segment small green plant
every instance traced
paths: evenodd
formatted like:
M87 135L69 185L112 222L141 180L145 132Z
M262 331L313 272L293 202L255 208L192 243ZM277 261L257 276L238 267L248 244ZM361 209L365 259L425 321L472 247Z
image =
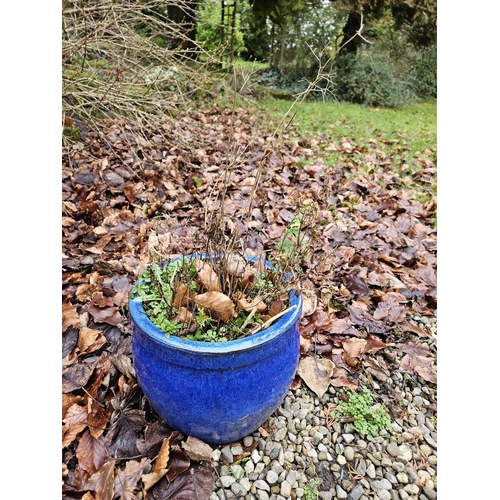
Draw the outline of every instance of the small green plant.
M238 469L232 468L234 467L229 467L229 471L231 475L235 478L236 482L240 482L243 477L244 477L245 473L245 471L244 470L239 468Z
M387 409L384 405L374 405L373 397L370 391L367 387L362 387L360 392L350 393L344 389L340 389L341 399L338 405L337 413L337 417L341 419L354 419L352 426L359 434L370 439L377 435L383 430L391 431L391 424Z
M318 497L318 483L316 480L312 480L309 484L306 484L302 486L304 493L303 499L306 500L316 500Z

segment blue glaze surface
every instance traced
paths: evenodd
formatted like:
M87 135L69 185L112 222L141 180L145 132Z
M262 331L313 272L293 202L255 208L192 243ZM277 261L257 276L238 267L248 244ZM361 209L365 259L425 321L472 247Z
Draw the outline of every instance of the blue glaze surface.
M293 380L299 360L300 348L299 324L303 298L292 291L290 295L290 310L267 329L246 338L227 342L210 343L184 340L175 336L168 337L149 320L141 303L129 299L129 307L133 338L133 360L139 383L152 406L164 421L175 429L214 444L230 443L241 439L256 430L281 403Z

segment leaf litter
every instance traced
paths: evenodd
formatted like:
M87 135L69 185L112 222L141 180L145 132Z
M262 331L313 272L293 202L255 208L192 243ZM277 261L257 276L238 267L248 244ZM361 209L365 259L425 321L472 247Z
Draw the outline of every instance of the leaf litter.
M437 313L435 198L422 204L406 186L412 183L429 192L437 170L425 160L420 171L391 171L391 156L375 148L377 144L357 145L350 138L333 139L323 134L311 139L298 136L292 128L276 140L260 115L241 109L227 110L214 107L165 121L152 131L129 121L101 122L82 139L64 152L62 164L62 292L63 498L136 498L140 491L144 499L210 498L214 474L209 459L210 446L171 429L158 419L138 386L133 365L127 305L128 292L149 261L152 250L167 242L172 254L182 255L185 248L196 249L198 231L204 227L205 213L218 207L212 194L226 185L225 212L232 220L248 221L240 228L246 237L245 254L255 257L272 251L296 212L299 203L314 201L318 207L315 222L309 229L311 250L308 261L303 263L307 283L303 283L305 307L300 326L301 358L293 388L304 383L319 396L331 386L356 390L358 373L364 373L382 382L393 370L407 371L436 384L436 362L423 342L431 333L411 321L412 316L435 317ZM219 294L217 278L210 270L202 271L207 293ZM261 162L265 162L252 208L248 209ZM335 165L323 160L328 151L338 151ZM252 303L241 299L238 307L253 310ZM228 159L234 159L232 169L223 181ZM234 261L234 274L240 276L239 263ZM233 314L223 307L221 314Z

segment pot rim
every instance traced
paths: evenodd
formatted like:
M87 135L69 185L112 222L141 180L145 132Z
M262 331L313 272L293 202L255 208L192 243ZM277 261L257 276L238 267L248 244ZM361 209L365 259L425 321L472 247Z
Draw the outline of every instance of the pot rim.
M192 352L204 353L225 354L229 352L246 350L258 346L267 342L278 336L281 332L290 329L300 318L302 307L302 294L296 295L296 290L290 290L290 301L289 310L280 318L274 323L264 330L244 338L222 342L205 342L201 341L185 340L175 335L170 335L168 338L163 331L151 322L146 313L141 302L137 302L129 297L129 312L132 320L141 330L158 343L172 348ZM258 261L258 257L246 256L248 260L254 262ZM203 257L203 254L192 254L184 257ZM271 265L268 261L264 261L269 268Z

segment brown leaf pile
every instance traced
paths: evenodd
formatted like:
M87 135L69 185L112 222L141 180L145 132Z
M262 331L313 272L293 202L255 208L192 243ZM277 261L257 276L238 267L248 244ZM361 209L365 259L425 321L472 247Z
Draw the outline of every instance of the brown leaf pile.
M174 499L208 498L212 489L212 470L206 463L208 449L160 423L138 387L133 364L127 306L129 290L159 244L167 243L173 255L197 251L195 235L203 225L205 213L218 207L212 193L221 189L228 158L238 157L227 177L225 212L236 220L246 220L247 254L258 255L272 250L296 212L297 201L313 200L318 204L317 223L311 229L312 258L304 266L307 310L300 324L302 359L321 354L324 366L303 361L295 387L303 381L319 395L328 385L356 389L356 376L360 371L381 382L395 369L414 373L430 383L436 383L435 358L422 343L430 333L411 322L412 315L434 317L437 306L436 277L436 231L432 224L435 202L423 205L402 187L410 180L391 170L391 158L374 144L356 145L353 140L322 135L312 139L298 137L292 130L277 141L265 127L268 120L243 110L221 110L216 107L179 116L150 131L134 123L117 120L95 128L63 155L62 272L62 382L63 498L108 499L117 498ZM221 304L218 313L224 318L233 312L219 295L217 278L200 268L208 291L197 301ZM339 151L339 160L334 166L323 163L322 151ZM422 166L426 184L436 173L428 159ZM253 204L248 207L262 161L264 166ZM238 307L255 307L242 299ZM236 262L233 273L240 273Z

